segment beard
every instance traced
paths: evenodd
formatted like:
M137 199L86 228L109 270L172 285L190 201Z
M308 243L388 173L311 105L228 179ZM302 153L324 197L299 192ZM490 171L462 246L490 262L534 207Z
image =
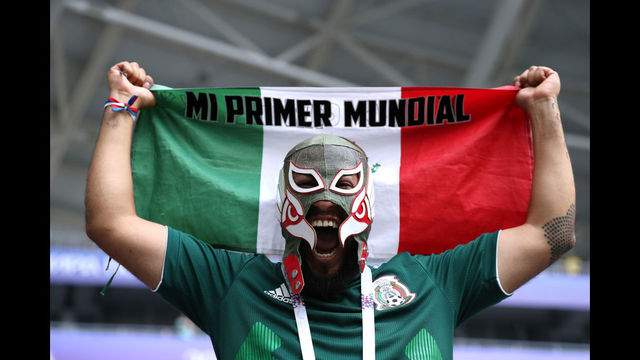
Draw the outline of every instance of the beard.
M305 298L310 297L325 301L336 301L340 299L342 294L346 290L346 285L356 277L359 273L359 266L357 260L357 242L351 239L346 242L345 251L340 268L335 274L328 276L323 276L316 274L305 259L313 255L307 243L303 242L305 246L301 246L302 270L305 280L305 285L301 293Z

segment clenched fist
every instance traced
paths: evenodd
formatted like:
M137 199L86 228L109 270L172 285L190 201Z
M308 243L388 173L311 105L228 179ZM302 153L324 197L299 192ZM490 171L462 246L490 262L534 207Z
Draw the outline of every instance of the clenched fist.
M135 95L139 96L134 105L134 106L140 109L147 107L151 107L155 105L155 99L153 95L149 90L154 81L138 63L125 61L117 64L110 68L107 75L108 82L110 90L110 96L122 102L127 102L131 96Z
M514 85L520 89L516 97L516 101L519 106L526 109L539 100L548 99L553 99L557 97L560 91L561 86L560 79L557 73L550 68L542 66L532 66L514 78Z

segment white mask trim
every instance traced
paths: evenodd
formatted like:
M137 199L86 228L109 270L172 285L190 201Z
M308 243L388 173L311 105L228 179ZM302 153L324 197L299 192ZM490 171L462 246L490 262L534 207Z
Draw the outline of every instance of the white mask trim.
M369 212L367 199L366 195L366 191L362 190L355 198L351 207L351 213L343 223L339 227L338 233L340 241L344 245L349 236L358 234L366 230L370 223L366 217L368 212ZM358 211L362 204L363 210L359 212Z
M294 163L290 161L289 165L288 176L289 183L292 189L299 193L306 194L321 190L325 188L324 181L320 175L315 169L311 168L310 169L298 167ZM313 187L309 188L303 188L297 185L293 177L293 172L310 175L313 176L317 183L317 185Z
M373 221L375 215L374 210L375 197L372 172L370 168L369 167L368 174L367 195L368 200L369 202L368 204L370 212L370 217Z
M361 189L364 182L363 169L362 162L359 162L354 169L343 169L338 172L335 176L330 185L329 189L334 192L344 195L352 195L356 193ZM338 187L337 184L342 177L355 174L359 174L359 178L358 182L356 186L350 189L343 189Z
M302 205L299 201L290 191L286 190L286 198L282 208L281 223L285 230L295 237L299 237L308 242L312 249L314 250L317 236L314 229L304 217Z

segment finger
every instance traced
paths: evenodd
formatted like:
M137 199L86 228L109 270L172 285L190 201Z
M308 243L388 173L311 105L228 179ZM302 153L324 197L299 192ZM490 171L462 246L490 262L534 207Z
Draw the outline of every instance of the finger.
M539 68L543 70L545 77L545 79L554 74L557 74L554 70L548 67L540 66Z
M516 76L515 78L514 76L514 81L513 85L519 88L522 88L523 86L523 81L522 81L520 76Z
M120 71L124 71L125 69L125 67L130 67L130 63L127 61L123 61L114 65L112 68L118 69Z
M536 76L536 71L538 67L536 66L532 66L528 69L527 78L527 84L530 86L535 86L539 83L536 82L537 77Z
M136 81L138 77L139 66L137 62L130 62L130 65L132 70L131 74L129 74L128 78L131 83L135 83L138 81Z
M538 67L536 71L536 75L540 80L540 82L544 81L548 76L549 75L547 71L542 67Z
M555 72L552 68L544 66L539 66L537 67L546 71L544 72Z
M521 82L526 83L527 78L529 73L531 69L532 68L528 68L524 70L519 76Z
M522 88L527 87L527 78L529 70L528 69L524 71L519 75L517 77L517 81Z
M136 62L131 62L132 67L134 72L129 78L130 82L134 85L139 86L143 85L144 77L141 77L141 69L140 65Z
M116 68L120 75L120 76L124 76L125 78L129 78L134 72L134 68L130 62L124 61L126 62L122 62L115 65L114 68Z
M139 76L141 80L141 81L143 84L146 80L147 75L145 70L143 69L145 68L140 68L139 71Z
M538 67L533 73L532 78L533 76L533 80L532 84L533 86L537 86L543 82L547 78L549 74L546 72L544 68L540 67Z
M117 80L118 78L122 76L122 71L120 66L118 65L114 65L114 66L110 68L107 74L107 78L111 80Z
M145 80L143 86L144 88L149 89L152 85L153 87L153 78L151 76L147 75L146 74Z

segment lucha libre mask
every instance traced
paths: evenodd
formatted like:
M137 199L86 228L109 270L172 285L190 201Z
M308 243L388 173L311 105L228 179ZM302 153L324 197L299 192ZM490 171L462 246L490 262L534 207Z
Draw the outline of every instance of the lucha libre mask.
M303 141L292 148L286 156L279 176L277 201L283 237L286 242L283 257L283 268L292 293L299 294L304 286L299 248L302 241L306 241L311 249L315 249L317 235L315 230L305 217L312 205L317 201L326 200L340 207L348 217L338 225L338 237L343 247L348 238L353 238L358 244L357 259L362 272L368 255L367 241L374 215L373 209L374 201L373 183L367 158L363 150L354 143L344 138L332 135L319 135ZM349 175L357 175L357 184L352 188L341 186L340 178ZM294 173L310 175L315 180L302 186L294 181Z

